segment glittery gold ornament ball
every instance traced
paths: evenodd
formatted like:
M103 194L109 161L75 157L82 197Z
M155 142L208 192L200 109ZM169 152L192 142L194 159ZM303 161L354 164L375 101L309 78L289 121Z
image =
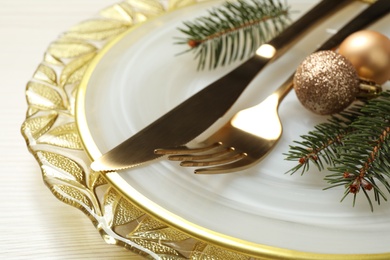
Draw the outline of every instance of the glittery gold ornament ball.
M359 76L366 79L376 82L378 84L382 84L390 79L390 39L384 35L378 32L369 30L363 30L354 33L347 37L341 44L339 48L339 53L347 58L354 66Z
M304 107L318 114L325 115L336 113L341 111L350 105L355 99L359 91L359 79L356 71L352 64L343 56L333 51L319 51L307 57L297 69L294 79L294 87L297 97Z

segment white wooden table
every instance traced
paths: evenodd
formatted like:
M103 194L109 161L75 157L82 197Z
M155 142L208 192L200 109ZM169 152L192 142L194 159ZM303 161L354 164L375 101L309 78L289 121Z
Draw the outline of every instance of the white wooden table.
M73 25L94 15L100 10L119 1L115 0L0 0L0 151L0 167L1 171L0 192L0 227L1 232L0 243L0 259L140 259L140 257L120 247L109 245L105 243L87 217L80 211L57 200L45 186L42 180L40 169L36 161L28 151L24 140L20 132L20 126L24 120L27 107L24 93L26 84L43 58L43 54L50 42L56 39L59 34Z

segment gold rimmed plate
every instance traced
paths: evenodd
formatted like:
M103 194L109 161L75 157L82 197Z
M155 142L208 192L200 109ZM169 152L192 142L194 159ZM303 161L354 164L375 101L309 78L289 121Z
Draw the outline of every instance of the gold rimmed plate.
M107 239L152 257L164 256L194 258L206 256L224 259L245 259L251 257L310 259L344 259L348 258L385 259L389 257L390 207L386 204L376 208L373 214L364 200L359 201L353 209L349 201L338 203L343 193L341 189L321 190L326 186L320 173L303 176L292 176L283 174L294 165L284 160L283 154L290 143L323 119L312 115L301 107L292 92L280 107L281 118L286 130L281 141L266 160L251 169L228 175L201 176L192 174L192 169L185 169L172 162L161 160L127 171L107 174L104 179L99 173L89 172L87 154L93 159L132 135L192 94L238 64L211 71L196 72L196 63L190 55L175 55L183 51L183 46L173 45L174 38L181 35L177 29L184 21L198 16L220 1L207 1L202 3L168 13L126 30L103 47L95 49L88 64L88 69L80 72L84 78L77 89L76 108L76 119L71 112L66 118L56 110L43 113L30 110L30 121L45 121L54 131L37 132L35 140L46 140L45 145L65 139L69 144L70 136L77 138L77 153L68 153L74 147L61 147L60 151L55 149L33 149L42 164L53 191L65 201L84 210L94 221ZM365 6L357 2L325 23L302 41L284 57L268 68L251 85L238 102L234 109L249 106L261 100L286 79L304 57L350 17ZM297 16L309 8L313 1L289 1ZM372 27L385 33L389 33L387 18ZM72 181L62 182L58 175L68 173ZM60 100L71 91L65 87ZM50 75L46 68L41 74Z
M372 213L364 201L360 201L354 209L346 202L341 204L337 202L343 193L341 189L323 191L324 184L321 174L313 174L305 177L284 175L292 164L283 160L283 153L291 142L323 118L315 116L304 110L291 93L279 109L286 132L279 144L268 158L253 168L235 174L204 176L194 175L191 169L184 169L174 163L160 160L130 170L106 174L109 182L141 209L161 221L194 237L222 247L259 256L272 249L279 253L285 250L321 254L364 254L386 252L389 245L379 243L369 247L365 246L375 238L382 237L381 241L385 241L390 225L390 207L383 206ZM190 95L233 68L236 64L213 71L196 71L196 64L190 55L175 55L183 51L183 47L174 45L174 38L181 36L177 29L185 20L199 16L215 3L204 3L164 15L145 24L124 35L109 47L102 50L101 55L90 68L79 91L77 115L81 135L92 158L99 156L141 129ZM329 21L306 38L284 57L261 74L238 101L236 108L254 103L280 84L283 72L286 78L306 55L324 38L341 26L344 19L362 8L358 3ZM349 246L345 245L342 241L355 241ZM290 1L295 10L294 1Z

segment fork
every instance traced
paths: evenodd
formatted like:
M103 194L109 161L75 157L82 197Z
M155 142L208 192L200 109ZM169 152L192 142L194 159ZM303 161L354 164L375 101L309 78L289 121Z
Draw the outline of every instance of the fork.
M253 107L239 111L224 125L216 132L199 144L199 147L193 148L187 146L183 146L171 148L160 148L153 151L157 154L168 155L168 160L181 161L180 165L186 167L201 167L194 171L198 174L207 174L226 173L238 171L250 167L261 160L271 151L282 135L282 125L278 113L278 108L282 100L293 87L293 84L294 72L279 88L259 104ZM372 23L389 12L390 6L389 2L384 0L379 0L357 16L348 23L340 30L323 44L317 51L324 50L334 49L350 34Z
M242 170L250 167L258 162L268 154L278 141L282 134L282 125L278 115L278 107L282 100L293 87L293 75L275 91L262 102L255 106L242 110L237 113L225 124L218 130L206 139L200 143L198 147L193 148L185 146L174 148L160 148L155 150L155 154L168 155L168 160L175 161L181 161L180 165L184 167L202 167L193 171L197 174L206 174L227 173Z

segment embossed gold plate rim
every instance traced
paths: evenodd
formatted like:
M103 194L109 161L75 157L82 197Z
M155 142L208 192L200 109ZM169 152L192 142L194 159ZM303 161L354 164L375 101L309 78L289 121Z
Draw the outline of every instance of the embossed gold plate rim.
M66 53L82 51L79 46L85 47L84 43L89 42L82 37L90 32L70 31L70 38L62 38L49 47L43 63L38 68L32 80L27 86L26 93L28 104L26 119L22 126L22 133L31 152L36 158L42 170L43 177L46 184L57 198L66 203L83 211L92 221L107 243L120 245L144 256L158 258L160 254L166 257L168 249L172 259L183 257L181 250L188 248L173 248L162 244L172 231L172 228L161 226L156 229L145 230L143 235L153 232L153 236L163 229L166 233L160 236L161 242L157 246L152 239L132 238L114 230L116 224L108 223L118 221L118 213L108 211L113 208L125 205L128 212L140 214L135 216L152 221L156 225L162 224L154 219L162 220L161 216L152 214L152 219L135 209L122 198L129 199L122 191L129 187L122 187L123 183L115 180L116 174L109 175L110 182L116 183L114 190L99 174L91 172L88 167L90 162L85 155L86 150L81 147L80 133L75 127L74 102L79 102L79 98L75 99L72 91L83 91L78 88L78 75L72 71L72 79L65 77L71 72L62 73L63 68L70 68L61 59L67 60L71 58L52 53L67 47ZM390 254L368 255L321 255L288 250L259 245L248 244L243 247L241 241L227 237L222 237L215 233L211 234L206 230L184 222L189 225L187 231L175 223L176 217L168 214L164 223L170 224L182 232L187 233L200 240L193 242L192 252L186 252L185 257L197 259L203 256L212 258L229 259L251 259L249 255L262 258L289 259L390 259ZM129 0L113 7L121 12L132 11L128 9L128 4L144 1ZM171 0L178 5L172 4L174 8L197 2L193 1ZM107 23L118 22L111 17L111 12L103 17L108 18ZM105 196L99 197L97 190L104 188ZM180 234L180 242L189 240L188 236ZM138 206L147 212L142 204L142 200L136 200ZM144 3L153 5L159 1L145 0ZM76 72L80 74L86 74L81 66ZM101 49L97 48L98 55L103 55ZM158 252L159 246L167 248ZM59 79L59 75L64 76L65 80ZM126 24L129 29L133 25ZM123 194L117 194L117 189ZM206 247L212 247L207 252ZM106 206L109 210L104 212ZM94 65L98 60L93 60ZM215 248L212 244L219 245ZM150 251L154 248L155 252Z
M217 233L194 224L175 215L149 200L132 187L116 172L111 172L105 176L111 185L118 189L120 193L148 214L163 222L196 238L218 246L254 257L272 258L279 259L284 258L307 259L387 259L390 255L386 254L361 254L357 255L331 254L323 254L309 253L291 250L252 243ZM101 153L93 140L86 123L85 114L85 94L89 79L95 67L103 56L118 42L126 35L132 32L130 29L129 31L113 40L111 43L101 50L87 71L79 88L76 107L76 116L81 135L87 151L92 159L99 157Z

